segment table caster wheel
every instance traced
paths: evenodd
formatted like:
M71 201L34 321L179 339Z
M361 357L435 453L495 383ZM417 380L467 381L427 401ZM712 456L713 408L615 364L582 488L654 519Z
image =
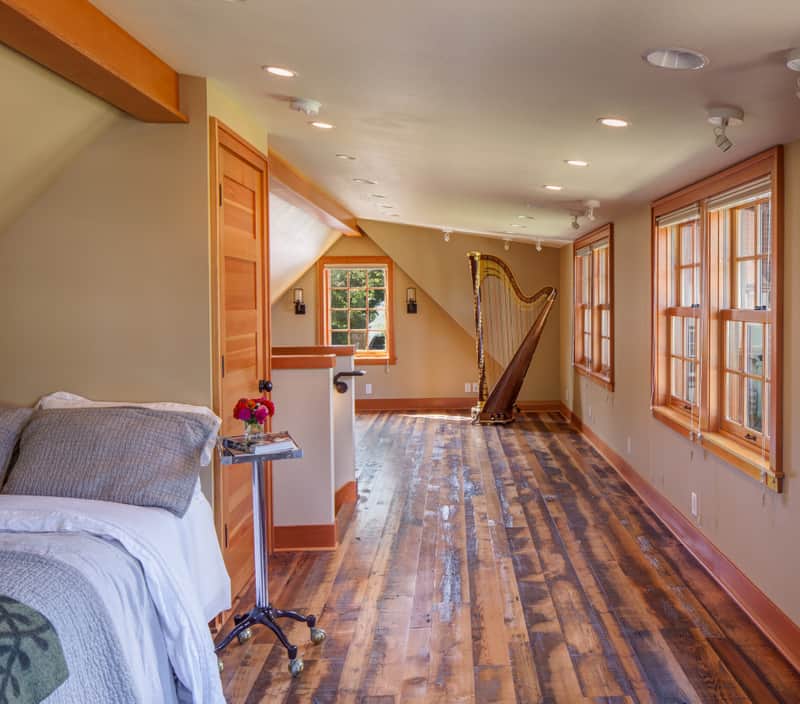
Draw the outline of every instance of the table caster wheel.
M313 626L310 630L310 637L311 641L314 645L318 645L326 640L327 634L325 630Z
M223 660L218 658L218 669L221 674L224 670L224 664Z
M304 661L300 658L291 659L288 666L289 671L294 678L298 677L302 672L304 668Z
M243 644L250 640L253 636L251 628L246 628L238 634L238 640L240 644Z

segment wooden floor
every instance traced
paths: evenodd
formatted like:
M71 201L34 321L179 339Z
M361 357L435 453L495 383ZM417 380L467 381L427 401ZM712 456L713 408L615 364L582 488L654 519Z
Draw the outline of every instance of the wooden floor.
M285 652L263 628L245 645L232 644L224 656L223 682L229 703L242 702L521 702L800 702L800 677L662 525L587 441L555 414L532 414L510 428L475 427L459 415L393 413L358 417L359 503L339 511L339 549L334 553L278 555L271 559L270 595L277 606L316 613L330 638L318 648L309 644L306 628L294 624L289 631L305 658L305 672L295 681L289 676Z

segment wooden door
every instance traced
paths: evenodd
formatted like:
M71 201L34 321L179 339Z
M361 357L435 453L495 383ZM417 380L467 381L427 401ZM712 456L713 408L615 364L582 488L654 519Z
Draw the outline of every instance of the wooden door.
M266 158L212 117L211 123L212 189L212 219L215 290L215 402L217 411L223 419L222 434L242 433L242 423L232 418L233 407L240 397L258 397L260 380L268 380L270 367L268 256L268 170ZM248 583L254 572L251 479L251 464L216 467L215 510L222 551L235 595ZM268 481L267 503L271 503L271 487Z

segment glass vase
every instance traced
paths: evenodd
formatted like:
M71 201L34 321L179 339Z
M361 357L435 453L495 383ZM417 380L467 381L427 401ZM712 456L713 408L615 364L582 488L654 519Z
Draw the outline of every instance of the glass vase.
M262 427L259 423L255 422L245 422L244 434L247 440L251 440L261 435L262 431Z

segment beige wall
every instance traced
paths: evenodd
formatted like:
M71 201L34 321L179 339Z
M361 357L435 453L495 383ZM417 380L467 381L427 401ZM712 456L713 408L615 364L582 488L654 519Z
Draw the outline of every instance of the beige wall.
M208 116L215 117L224 123L266 156L268 149L268 129L255 115L254 111L243 102L243 98L233 92L216 80L209 78L206 82L206 96Z
M0 43L0 93L3 97L2 129L0 136L0 232L22 213L76 155L121 116L116 109Z
M370 398L364 394L366 382L373 385L372 398L402 398L475 397L464 391L464 383L477 381L475 339L429 294L419 280L411 276L398 262L395 267L394 305L397 365L365 366L367 376L356 382L357 398ZM272 306L273 345L315 344L317 333L317 294L316 267L312 267ZM470 238L441 251L436 243L426 243L435 234L424 230L424 238L412 245L419 248L418 257L430 270L438 263L443 274L466 298L470 310L472 303L466 256L469 247L485 250L498 245L484 238ZM521 401L559 399L558 382L558 313L554 312L536 355L521 395ZM353 255L391 255L368 237L356 238L342 237L325 253L332 256ZM544 250L542 259L536 261L536 267L553 266L549 278L536 286L546 285L551 278L557 284L558 250ZM290 290L298 285L304 289L308 313L303 317L294 315ZM409 285L417 288L418 314L410 315L406 312L405 295ZM516 271L522 255L537 256L533 247L526 247L512 259L502 248L502 243L498 248ZM411 228L405 228L391 249L399 248ZM523 280L522 285L530 291L533 284ZM414 267L412 259L406 259L409 266Z
M793 620L800 624L800 560L795 559L800 526L800 385L800 290L795 277L800 268L800 204L795 194L800 193L800 141L787 146L785 160L786 211L785 215L784 468L787 477L783 495L763 490L759 484L715 457L709 455L650 416L650 207L642 206L615 221L615 338L616 388L614 394L573 373L569 365L571 340L571 247L561 251L561 287L564 303L561 319L562 399L601 437L688 517ZM693 519L688 508L692 490L699 495L699 519Z
M464 393L464 382L476 380L474 344L470 337L438 306L418 287L418 315L410 315L406 312L404 300L407 287L416 285L401 268L395 266L394 307L397 364L385 366L371 365L362 367L368 372L366 376L355 381L356 398L422 398L471 396ZM318 312L316 270L314 265L273 306L273 344L316 344L317 316ZM355 238L341 237L325 254L332 256L386 255L367 237ZM307 304L307 315L294 316L290 290L296 286L304 287ZM365 393L365 383L372 383L373 393L369 397Z
M5 341L0 347L0 398L29 405L44 393L65 389L96 398L131 400L169 400L208 404L210 400L210 310L208 241L207 130L205 119L205 83L199 79L182 80L183 106L192 121L187 125L151 125L124 117L83 150L15 223L0 234L0 325Z
M74 156L49 185L0 236L0 400L29 405L44 393L64 389L97 399L141 401L168 400L211 406L211 331L208 117L215 114L266 152L267 134L242 106L201 78L181 77L182 110L191 118L188 125L145 124L123 116ZM210 497L210 475L203 475L204 488Z
M508 253L501 239L453 233L449 242L444 241L441 230L382 222L360 220L359 224L374 242L390 256L435 299L450 316L470 334L474 337L474 319L472 293L467 254L472 251L494 255L509 263L523 291L529 294L546 285L558 286L559 249L547 247L537 253L533 244L513 243ZM557 336L552 330L556 326L548 326L544 347L557 353Z

